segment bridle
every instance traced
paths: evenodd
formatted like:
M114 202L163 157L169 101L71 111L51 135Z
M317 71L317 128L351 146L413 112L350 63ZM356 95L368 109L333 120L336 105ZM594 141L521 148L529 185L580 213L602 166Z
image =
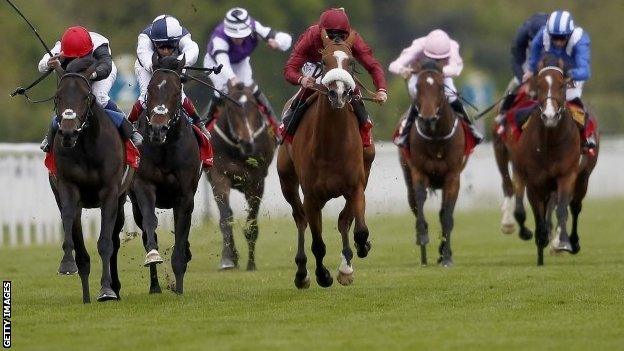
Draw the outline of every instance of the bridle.
M553 100L559 107L556 112L554 116L560 119L562 114L565 109L565 91L566 85L565 87L565 83L562 88L564 99L558 99L548 94L545 98L540 100L538 104L538 107L540 111L540 115L544 118L544 114L545 110L543 106L547 103L548 100ZM562 77L565 77L565 73L560 67L556 66L546 66L539 71L537 76L540 77L544 72L551 71L555 71L560 73Z
M171 116L167 122L163 127L165 130L169 131L171 127L175 126L180 119L181 109L181 99L178 98L174 112ZM146 115L147 122L149 127L152 127L152 117L159 115L167 115L170 111L162 104L147 112ZM170 69L162 68L158 68L153 71L153 73L160 72L168 73L172 73L181 81L180 75L177 71ZM149 92L146 96L146 105L149 98Z
M214 128L216 134L220 136L222 140L226 142L226 144L243 152L243 148L238 138L228 136L218 125L219 124L215 123ZM262 125L254 131L250 131L251 142L253 143L257 137L261 135L265 131L267 127L267 123L264 117L260 116L262 121ZM247 103L251 103L255 104L258 108L258 114L262 115L261 114L259 106L254 97L253 99L246 98L248 100L242 103L243 115L246 125L248 125L248 114L244 112L246 109ZM223 109L224 113L224 117L226 121L229 133L231 136L235 136L236 134L230 122L230 116L229 109L226 105Z
M436 121L440 118L439 112L443 104L448 104L448 98L445 93L445 89L446 85L442 84L439 89L440 91L439 93L441 97L437 104L436 110L433 116L426 119L422 114L422 109L418 105L418 101L414 101L414 106L411 108L416 108L418 112L417 117L415 122L416 128L417 133L422 137L427 140L447 140L451 138L455 133L459 124L459 120L455 114L455 113L452 114L454 119L453 125L450 132L443 136L431 136L426 134L421 128L419 122L425 121L429 119L432 119ZM424 69L417 73L419 75L427 72L440 74L441 72L437 70L433 69Z
M78 136L84 129L88 127L88 116L92 114L92 107L95 100L95 96L93 95L90 81L83 75L78 73L69 72L62 75L59 81L59 87L64 78L73 77L77 77L81 79L87 86L89 92L85 99L86 99L86 107L85 111L81 116L77 116L74 112L70 112L64 111L61 115L58 110L59 99L58 92L54 97L54 108L57 120L60 118L59 123L64 119L70 120L73 119L78 119L79 122L81 122L80 126L73 132Z

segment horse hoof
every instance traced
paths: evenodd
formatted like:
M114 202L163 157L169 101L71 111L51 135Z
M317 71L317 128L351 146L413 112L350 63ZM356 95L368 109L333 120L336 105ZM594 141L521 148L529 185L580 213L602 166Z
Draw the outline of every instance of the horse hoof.
M365 241L367 242L363 245L354 242L358 257L363 258L367 257L368 254L372 246L371 245L370 241Z
M347 286L352 284L354 279L353 274L354 273L348 274L343 273L339 271L338 272L337 279L340 284L344 286Z
M238 268L238 264L235 261L228 258L222 258L221 261L219 268L219 270L223 270L221 271L228 270Z
M572 252L573 250L571 245L570 242L559 242L558 245L557 245L553 247L554 251L559 252Z
M579 244L578 243L576 244L571 244L572 251L569 252L574 255L575 255L579 253L581 248Z
M515 225L512 223L501 224L501 232L508 235L513 233L515 230Z
M256 271L256 266L255 262L253 262L249 261L247 267L247 271Z
M152 265L163 263L163 260L161 256L157 250L153 249L147 253L146 256L144 264L145 267L148 267Z
M452 258L444 258L440 257L438 261L439 265L446 268L449 268L453 266L453 262Z
M299 289L308 289L310 286L310 282L311 280L308 272L306 270L306 275L302 278L297 274L296 274L294 282L296 287Z
M162 293L161 287L158 284L157 286L151 287L150 286L149 294L158 294Z
M78 273L78 268L76 263L73 259L72 261L61 262L58 271L59 274L64 275L72 275Z
M532 239L533 237L533 233L529 230L525 228L521 228L519 234L519 236L522 240L527 241Z
M333 283L333 279L331 275L327 269L323 268L321 272L317 271L316 278L317 282L320 286L325 288L330 287Z
M102 302L112 300L118 300L118 297L112 289L108 288L102 288L98 296L97 300L98 302Z

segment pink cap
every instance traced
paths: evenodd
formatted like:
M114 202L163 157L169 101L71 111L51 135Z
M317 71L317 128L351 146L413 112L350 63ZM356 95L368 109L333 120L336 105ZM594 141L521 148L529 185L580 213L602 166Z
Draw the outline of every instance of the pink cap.
M440 29L436 29L431 32L427 35L425 39L424 50L424 54L428 57L434 59L442 59L450 57L451 42L449 37L447 33Z

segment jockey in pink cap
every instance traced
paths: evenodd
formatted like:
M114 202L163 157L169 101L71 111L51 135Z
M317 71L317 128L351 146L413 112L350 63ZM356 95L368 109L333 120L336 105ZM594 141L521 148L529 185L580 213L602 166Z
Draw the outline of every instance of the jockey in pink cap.
M415 39L410 47L404 49L399 57L389 65L389 71L395 74L400 75L408 81L408 91L413 100L417 94L417 90L418 75L413 70L412 65L427 59L431 59L442 63L443 67L442 73L444 74L445 93L451 106L470 126L477 143L479 143L483 140L483 136L475 129L464 108L461 102L457 97L457 92L452 78L459 76L463 68L463 61L459 53L459 44L455 41L449 38L448 34L442 30L438 29L432 31L425 37ZM399 146L405 146L408 140L410 129L418 113L416 108L411 108L408 116L402 123L399 134L395 142Z

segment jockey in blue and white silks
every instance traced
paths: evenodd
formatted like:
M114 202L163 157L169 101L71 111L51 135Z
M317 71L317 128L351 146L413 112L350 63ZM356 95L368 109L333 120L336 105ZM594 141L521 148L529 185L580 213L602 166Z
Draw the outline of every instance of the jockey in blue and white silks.
M568 11L555 11L550 16L546 24L533 40L531 44L529 60L529 66L523 77L523 81L525 81L534 75L538 69L538 65L544 54L549 53L563 60L566 67L568 67L567 73L573 82L573 86L566 90L566 100L574 102L582 107L581 96L584 83L591 77L591 42L588 34L580 27L575 26L572 16ZM585 142L585 146L589 148L595 147L595 140L594 136L590 136Z
M207 45L207 52L204 58L204 67L211 67L222 64L221 74L209 76L216 88L224 92L228 92L228 83L232 85L242 83L246 86L254 85L250 60L250 56L256 48L260 39L264 40L270 48L285 51L291 47L292 37L287 33L275 31L269 27L263 25L248 14L247 10L238 7L228 10L223 21L214 28ZM254 94L259 102L264 108L270 123L276 132L277 124L273 110L266 96L260 91L256 85L254 89ZM211 118L217 106L221 101L221 97L216 92L207 109L207 116Z

